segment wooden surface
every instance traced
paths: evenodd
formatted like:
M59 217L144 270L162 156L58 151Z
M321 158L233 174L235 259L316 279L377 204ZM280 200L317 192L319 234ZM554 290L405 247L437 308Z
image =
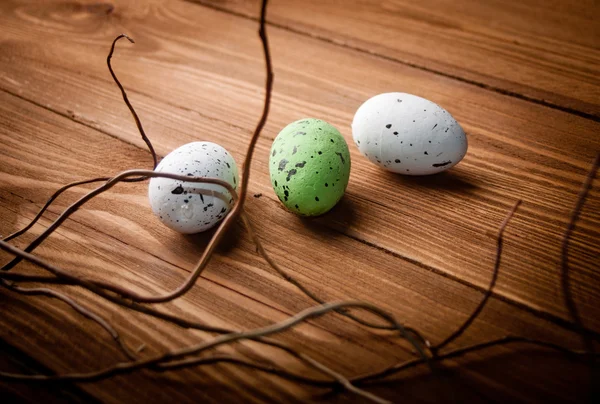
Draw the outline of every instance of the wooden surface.
M488 1L358 1L336 2L272 0L268 18L275 74L272 110L256 149L246 208L269 252L284 267L326 300L361 299L376 303L425 334L435 344L451 333L478 304L489 281L495 253L494 233L518 197L525 201L507 230L501 272L494 296L480 317L454 347L511 334L540 338L578 349L582 346L563 303L559 275L560 241L579 188L600 145L598 5L594 2ZM68 182L151 165L151 159L104 65L111 40L122 31L134 37L137 45L119 44L113 64L161 157L183 143L202 139L222 144L240 162L262 106L264 66L257 30L258 1L116 1L109 3L11 0L0 3L0 234L7 235L28 223L54 190ZM169 231L151 213L144 184L120 185L84 206L35 252L70 271L156 293L172 290L183 281L211 235L182 236ZM587 368L546 350L514 345L469 355L447 364L453 373L440 379L419 368L368 389L397 402L583 400L587 397ZM423 178L407 178L383 172L363 158L351 143L350 121L359 105L373 95L391 91L411 92L442 105L461 123L469 138L469 151L462 163L444 174ZM95 383L41 388L12 383L1 384L4 394L23 401L274 402L357 401L351 394L334 395L226 364L162 374L140 372ZM312 305L297 289L270 271L241 226L235 228L190 293L158 308L218 326L245 329L271 324ZM64 373L96 369L125 359L104 332L61 303L43 297L27 298L0 290L2 370ZM267 151L281 127L306 115L321 118L338 127L350 145L353 168L346 196L334 210L318 219L302 220L284 211L270 187ZM277 337L350 377L413 357L409 349L384 333L374 332L332 314ZM573 291L587 330L600 337L600 287L599 278L600 192L595 184L573 237L571 252ZM144 356L206 340L211 334L186 330L119 308L77 288L58 288L111 320L132 347L145 343ZM13 241L21 247L42 231L69 204L89 188L81 187L65 193L26 237ZM221 350L261 358L272 358L273 352L249 342ZM279 356L276 361L307 373L298 362ZM14 270L25 273L42 273L25 262Z

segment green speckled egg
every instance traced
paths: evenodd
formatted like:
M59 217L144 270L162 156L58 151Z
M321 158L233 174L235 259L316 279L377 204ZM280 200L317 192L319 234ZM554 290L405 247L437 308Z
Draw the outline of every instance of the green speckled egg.
M336 128L324 121L317 119L307 118L291 123L282 130L274 141L271 149L269 163L271 181L276 194L287 209L302 216L315 216L323 214L333 208L342 197L348 184L351 164L349 151L346 141Z

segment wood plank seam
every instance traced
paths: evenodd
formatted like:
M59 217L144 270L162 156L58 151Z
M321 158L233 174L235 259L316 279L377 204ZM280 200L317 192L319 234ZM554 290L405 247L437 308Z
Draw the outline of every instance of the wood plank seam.
M267 25L284 30L289 32L321 41L330 44L373 56L380 59L400 64L426 72L430 73L471 85L493 92L525 101L567 113L596 122L600 122L600 116L582 111L569 107L556 104L543 99L539 99L495 86L441 71L404 60L385 55L356 46L350 45L333 40L322 35L306 32L296 28L273 22L267 22ZM184 1L203 7L209 8L227 14L254 21L258 21L258 19L250 15L220 7L211 3L206 3L202 0L184 0Z

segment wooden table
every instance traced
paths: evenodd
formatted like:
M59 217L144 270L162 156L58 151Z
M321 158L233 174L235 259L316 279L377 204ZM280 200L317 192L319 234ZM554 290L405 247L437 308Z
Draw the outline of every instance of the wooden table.
M374 302L437 344L456 329L480 302L492 276L498 226L518 198L524 203L506 230L500 275L491 300L466 333L448 347L454 348L511 334L541 339L579 350L584 347L563 301L560 273L561 240L582 183L600 146L600 39L597 1L394 0L384 1L272 0L267 17L276 80L270 116L255 150L246 209L266 247L278 263L326 301L356 299ZM137 44L119 43L113 63L160 157L186 142L205 140L222 144L240 163L262 107L265 71L257 30L258 2L254 0L143 1L115 0L111 2L10 0L0 2L0 231L4 236L27 225L54 190L69 182L152 165L150 156L104 64L113 37L125 31ZM209 241L210 234L183 236L166 229L150 211L146 183L122 184L85 205L34 253L75 274L126 285L141 293L166 293L183 281ZM392 401L582 401L588 399L589 373L586 364L544 348L515 344L476 352L443 363L445 371L437 375L420 366L365 388ZM2 397L30 402L238 402L359 401L355 395L306 386L227 363L162 373L145 370L92 383L52 385L1 382ZM469 153L459 165L444 174L422 178L391 175L368 162L351 143L350 121L359 105L373 95L393 90L415 94L442 105L461 123L469 138ZM315 303L272 271L259 255L241 223L232 230L191 292L173 302L156 305L160 310L217 326L240 330L273 324ZM103 330L61 302L42 296L23 296L1 288L0 370L29 373L92 371L125 359ZM267 157L272 140L283 126L302 117L319 117L338 127L351 146L352 172L346 195L334 211L310 221L286 212L271 189ZM386 331L373 331L334 313L276 336L348 377L382 368L415 357L407 345ZM600 335L600 197L595 183L573 234L569 257L573 295L588 334L597 341ZM76 286L53 286L108 319L132 348L145 343L144 358L213 338L213 334L181 328L116 306ZM248 341L216 351L273 361L294 371L320 376L292 358ZM64 193L30 232L10 243L21 248L44 230L67 206L91 188L84 185ZM32 264L22 262L13 271L29 274L44 273Z

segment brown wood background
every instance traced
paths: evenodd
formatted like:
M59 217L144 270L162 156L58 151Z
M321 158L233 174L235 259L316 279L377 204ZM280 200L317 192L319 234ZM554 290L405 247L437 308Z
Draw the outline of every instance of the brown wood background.
M247 209L267 249L285 268L327 300L360 299L375 302L438 343L451 333L476 306L489 282L495 251L494 232L518 197L525 201L506 232L505 254L495 294L481 316L454 347L511 334L540 338L578 349L582 346L562 301L559 272L560 241L581 183L600 145L600 5L595 1L366 0L271 0L268 16L275 76L272 111L254 156ZM3 0L0 6L0 233L6 235L27 224L55 189L72 181L151 165L151 159L104 64L112 39L124 31L136 40L136 46L120 43L113 64L161 157L187 141L206 140L221 143L240 163L263 102L264 65L257 30L258 0L134 1ZM151 214L144 184L121 185L88 203L35 252L70 271L156 293L171 290L186 277L211 235L182 236L167 229ZM420 402L467 401L579 401L587 399L588 369L553 352L517 345L471 354L447 364L452 373L437 379L423 369L410 370L368 390L395 401ZM254 402L359 401L354 395L334 395L226 364L161 374L144 371L95 383L53 387L1 382L2 397L30 402ZM470 149L464 161L446 173L430 177L408 178L383 172L363 158L351 143L350 122L358 106L372 95L398 90L425 97L445 107L467 131ZM158 308L220 326L243 329L271 324L312 305L311 301L271 271L240 226L232 232L194 288L184 297ZM102 330L61 303L42 297L24 297L0 289L0 369L14 371L59 373L97 369L124 359ZM306 116L321 118L338 127L351 146L353 169L346 195L335 209L321 218L303 221L284 210L273 193L268 176L268 150L273 139L285 124ZM412 353L384 333L370 331L334 314L282 334L280 338L350 377L410 358ZM595 184L573 237L571 252L573 291L588 331L600 337L600 194ZM146 343L145 356L211 338L207 333L184 330L117 307L77 288L58 288L109 318L132 346ZM31 232L13 243L22 247L88 188L80 187L61 197ZM250 342L221 350L269 359L273 353ZM292 369L307 372L292 359L276 357ZM14 270L38 274L33 265L22 263Z

